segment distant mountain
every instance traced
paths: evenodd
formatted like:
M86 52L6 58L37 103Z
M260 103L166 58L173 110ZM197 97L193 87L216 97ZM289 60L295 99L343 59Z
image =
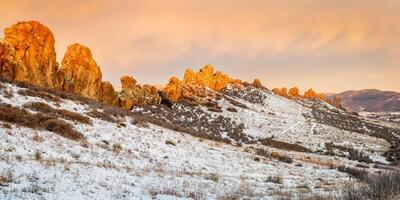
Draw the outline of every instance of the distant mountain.
M344 92L337 95L341 98L341 103L347 110L352 111L357 111L380 112L400 112L400 93L391 91L383 91L375 89L366 89L364 90L353 90Z

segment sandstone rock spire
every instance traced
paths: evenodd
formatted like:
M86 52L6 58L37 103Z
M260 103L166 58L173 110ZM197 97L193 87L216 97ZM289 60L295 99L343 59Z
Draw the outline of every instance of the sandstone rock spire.
M48 27L36 21L29 21L25 22L19 22L4 30L5 39L4 37L5 42L12 46L15 50L14 61L19 62L18 65L13 66L13 75L9 74L7 76L15 81L20 81L35 85L53 88L58 88L57 77L58 64L56 61L56 55L54 46L55 42L53 34Z

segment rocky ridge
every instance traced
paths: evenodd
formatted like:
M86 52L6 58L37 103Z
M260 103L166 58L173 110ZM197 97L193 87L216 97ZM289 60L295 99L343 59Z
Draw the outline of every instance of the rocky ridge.
M197 72L187 68L182 80L176 77L170 78L169 83L161 90L151 85L143 85L137 84L135 78L128 76L123 76L121 79L122 91L116 92L110 83L102 80L102 73L100 68L94 59L91 50L87 47L81 44L73 44L68 47L60 66L56 60L56 54L54 46L55 42L53 34L48 27L36 21L28 21L26 22L19 22L5 30L5 39L0 41L0 75L1 79L13 82L22 82L37 86L46 87L60 90L72 93L111 105L131 109L135 106L155 105L164 102L171 102L190 101L196 103L203 103L215 98L215 92L220 92L226 88L231 87L243 87L252 86L256 88L263 88L261 81L257 78L251 83L241 81L219 71L214 71L213 65L206 65ZM298 88L291 88L288 93L286 88L274 88L274 93L285 97L292 98L321 99L329 103L333 103L322 94L317 94L311 89L302 96L299 93ZM340 99L335 99L334 105L340 105Z

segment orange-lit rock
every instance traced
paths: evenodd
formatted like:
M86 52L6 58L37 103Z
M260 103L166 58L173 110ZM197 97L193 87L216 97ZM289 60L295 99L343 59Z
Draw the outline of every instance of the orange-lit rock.
M228 75L221 73L223 72L217 71L213 78L214 78L214 87L212 87L213 90L220 91L226 87L230 82L231 84L232 79Z
M122 91L125 91L130 90L135 87L137 82L133 77L129 76L124 76L120 79L122 87Z
M100 68L94 60L91 53L90 49L82 45L78 44L74 44L69 46L62 61L62 65L59 71L59 80L60 88L65 91L71 92L85 97L97 100L101 100L101 92L102 74Z
M115 91L111 83L107 81L105 81L101 83L101 94L100 101L107 104L115 106L118 106L119 104L119 100L118 96Z
M21 65L23 63L19 63L16 59L15 61L15 51L13 47L11 45L4 41L0 41L0 79L9 81L13 81L14 79L15 73L15 69Z
M288 94L289 96L294 97L299 97L300 96L298 87L292 87L294 88L290 88Z
M303 97L307 99L320 99L324 101L328 102L328 99L327 99L325 94L321 93L316 93L313 89L309 89L309 90L305 92Z
M133 108L133 106L140 106L160 104L161 100L161 96L159 95L158 90L157 88L151 85L138 85L137 86L136 81L133 77L127 76L123 76L121 79L122 88L122 92L120 94L120 103L122 107L129 110Z
M54 88L58 87L57 78L58 64L56 61L56 55L54 45L55 41L52 33L49 28L36 21L29 21L25 22L20 22L11 26L11 27L5 29L4 33L5 37L4 40L15 49L15 55L13 55L15 60L22 64L14 66L14 73L13 77L14 81L20 81L39 86Z
M214 69L212 65L205 65L198 73L194 72L190 69L186 70L182 83L183 84L189 84L202 86L207 87L211 89L216 91L220 91L225 88L228 84L234 83L236 84L240 82L240 80L235 80L219 71L215 72L214 74Z
M256 87L257 88L261 88L262 86L262 84L260 80L256 78L256 80L255 78L252 84L252 86Z
M169 83L164 87L163 91L168 99L176 102L177 101L182 97L182 88L183 82L181 81L176 77L172 77L169 79Z
M287 88L285 87L281 87L283 88L278 89L280 88L274 88L272 91L277 95L284 97L288 96L287 92Z

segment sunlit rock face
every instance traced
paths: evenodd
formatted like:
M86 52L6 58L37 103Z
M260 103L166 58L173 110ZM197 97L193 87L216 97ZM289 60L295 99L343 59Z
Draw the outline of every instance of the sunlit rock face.
M13 81L15 76L15 69L21 65L23 63L19 63L15 58L15 49L11 45L4 41L0 40L0 79L9 81Z
M19 22L4 30L5 39L4 37L5 42L12 46L15 51L14 57L14 61L21 63L17 65L13 65L13 75L9 74L5 77L11 78L15 81L23 82L35 85L53 88L58 88L57 77L58 64L56 61L56 55L54 45L55 41L52 33L49 28L36 21L29 21L25 22ZM7 65L7 70L10 71L11 65Z
M60 88L65 91L74 93L85 97L97 100L101 100L101 91L102 75L101 71L99 67L93 58L90 49L82 45L78 44L74 44L69 46L62 60L62 65L58 73Z
M288 88L284 87L282 88L274 88L272 91L277 95L281 96L286 97L288 96L287 89Z
M327 101L328 103L326 96L322 93L316 93L313 89L309 89L309 90L305 92L303 97L307 99L320 99L324 101Z
M288 94L290 97L299 97L300 96L298 87L292 87L294 88L290 88Z
M157 88L151 85L138 85L137 86L136 81L133 77L127 76L123 76L121 79L122 90L120 94L120 103L122 107L129 110L133 108L133 106L140 106L160 104L161 100L161 97L159 93Z
M119 106L119 99L118 95L115 91L111 83L107 81L103 81L101 84L101 94L100 101L107 104L115 106Z
M259 88L263 87L262 83L261 83L260 79L256 79L258 78L254 79L253 83L252 81L252 86L257 87L255 88Z
M210 65L206 65L198 72L194 72L190 69L186 70L184 77L182 81L175 77L170 78L169 82L166 86L163 91L166 97L170 100L174 101L178 101L184 99L201 99L211 94L210 90L218 92L224 89L229 85L235 86L236 85L241 85L242 81L238 79L234 79L227 75L219 71L214 72L214 68Z
M176 77L172 77L169 79L169 83L164 87L163 91L166 97L167 98L172 101L176 101L175 102L181 99L182 95L182 88L183 82Z

